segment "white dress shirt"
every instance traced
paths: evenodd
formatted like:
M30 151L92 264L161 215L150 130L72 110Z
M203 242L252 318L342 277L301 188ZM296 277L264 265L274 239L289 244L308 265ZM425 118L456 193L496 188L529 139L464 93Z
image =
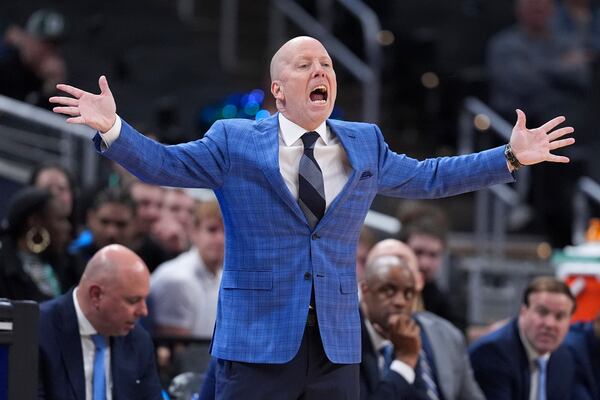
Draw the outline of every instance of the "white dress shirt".
M530 385L529 400L538 400L538 392L539 369L536 360L541 357L546 359L548 361L551 353L547 353L543 355L539 354L533 347L520 328L518 329L519 333L520 339L525 349L527 356L529 364L530 376Z
M319 134L319 139L315 142L314 156L322 171L323 175L326 205L326 209L342 190L348 179L352 170L345 151L340 141L331 131L324 121L315 131ZM278 118L279 124L279 162L280 172L293 198L298 199L298 175L300 159L303 153L303 144L300 137L308 131L289 120L279 112ZM117 116L115 123L111 129L105 133L100 134L107 148L118 138L122 124L121 119Z
M78 302L76 294L79 288L75 288L73 292L73 301L77 317L81 342L83 358L85 385L85 395L86 400L93 400L93 374L95 351L95 345L92 340L91 336L98 333L88 320L83 313ZM106 400L112 400L112 377L110 365L111 361L110 350L110 342L107 337L107 345L104 354L104 360L106 383Z

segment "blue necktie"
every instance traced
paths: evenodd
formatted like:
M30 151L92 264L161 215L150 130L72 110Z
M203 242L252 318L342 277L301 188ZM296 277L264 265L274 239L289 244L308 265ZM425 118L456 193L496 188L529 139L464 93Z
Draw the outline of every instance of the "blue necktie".
M428 399L433 400L439 400L440 398L438 389L433 372L426 353L422 348L419 355L419 361L420 377L424 386Z
M382 347L381 347L379 351L380 353L383 357L383 367L381 371L381 376L384 377L389 370L392 362L394 359L394 350L392 344L388 344Z
M314 156L314 145L319 136L317 132L307 132L301 137L304 147L304 151L299 164L299 181L298 202L309 223L312 230L324 215L326 206L323 177L322 172Z
M546 393L546 386L547 368L547 364L548 360L544 357L539 357L541 358L536 359L536 364L538 368L538 387L537 400L547 400Z
M95 345L95 350L93 374L93 400L106 400L106 381L104 359L105 359L106 341L104 336L97 334L90 336Z

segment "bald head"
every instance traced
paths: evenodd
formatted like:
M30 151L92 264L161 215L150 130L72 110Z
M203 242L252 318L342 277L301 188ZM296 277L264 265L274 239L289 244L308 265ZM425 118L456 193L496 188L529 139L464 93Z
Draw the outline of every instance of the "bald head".
M392 255L381 255L370 260L365 267L365 280L367 284L371 281L376 280L380 280L385 281L385 277L389 274L390 270L396 268L408 271L408 274L412 276L412 272L405 259Z
M97 252L89 261L83 274L80 281L80 286L84 286L93 282L105 284L105 285L113 283L131 275L136 275L142 277L149 275L145 264L138 255L126 247L117 244L113 244L104 247Z
M395 239L385 239L375 244L368 254L366 262L367 265L377 258L383 256L395 256L403 260L408 268L410 269L414 277L417 292L421 292L424 284L422 274L419 272L417 259L411 248L403 242Z
M299 36L294 38L293 38L283 44L273 56L270 65L270 76L272 81L280 79L281 72L284 66L288 65L293 61L293 57L302 46L306 46L307 44L314 45L321 48L326 54L327 52L323 45L317 40L308 36Z
M90 259L82 276L77 291L77 298L84 315L99 333L108 336L118 336L128 334L134 327L137 320L147 314L145 301L149 290L149 273L145 264L137 254L122 245L114 244L102 248Z

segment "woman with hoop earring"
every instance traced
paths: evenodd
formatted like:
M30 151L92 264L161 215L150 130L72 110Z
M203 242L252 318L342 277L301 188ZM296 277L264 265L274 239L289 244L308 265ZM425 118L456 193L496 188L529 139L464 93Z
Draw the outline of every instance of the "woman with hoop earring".
M76 283L72 276L73 267L71 263L72 258L67 256L66 249L70 239L71 225L69 221L69 213L62 201L52 195L49 191L27 186L15 194L10 200L6 217L2 225L2 234L0 238L0 296L14 300L26 300L43 301L57 296L69 289L71 285Z

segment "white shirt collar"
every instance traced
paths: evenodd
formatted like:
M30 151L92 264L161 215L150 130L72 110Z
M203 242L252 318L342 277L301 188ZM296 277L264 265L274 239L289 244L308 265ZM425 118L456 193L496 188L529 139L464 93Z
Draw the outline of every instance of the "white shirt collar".
M281 136L286 146L288 147L292 146L295 142L299 140L302 135L308 131L286 118L282 113L278 113L278 118ZM326 123L325 121L314 131L317 132L326 145L328 145L329 139L327 135Z
M72 295L78 322L80 336L90 336L96 334L98 330L96 330L85 316L80 307L76 294L78 290L77 286L73 291Z
M538 353L533 346L529 341L526 336L522 330L520 326L518 326L518 330L520 339L525 349L528 360L531 365L536 365L536 360L541 357L546 359L547 362L551 353L541 354Z
M365 326L369 335L374 348L378 353L386 346L391 344L391 341L388 340L379 335L373 326L367 318L364 319Z

